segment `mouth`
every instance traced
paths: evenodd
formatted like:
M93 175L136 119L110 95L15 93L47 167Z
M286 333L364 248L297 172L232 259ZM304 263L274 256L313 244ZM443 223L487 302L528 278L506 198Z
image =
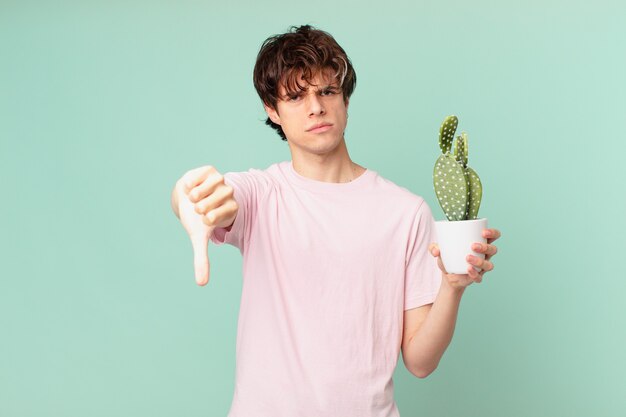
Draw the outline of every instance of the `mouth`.
M317 133L326 131L330 129L333 125L330 123L321 123L315 125L308 129L307 128L307 132Z

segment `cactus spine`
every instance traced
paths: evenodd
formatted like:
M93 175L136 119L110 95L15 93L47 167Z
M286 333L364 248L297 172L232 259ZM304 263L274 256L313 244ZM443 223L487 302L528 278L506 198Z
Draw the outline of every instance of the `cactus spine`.
M439 144L442 154L438 159L433 170L433 179L435 192L439 203L449 221L473 220L477 218L482 196L482 185L476 172L468 166L468 137L464 131L454 142L454 153L450 153L458 123L458 118L452 115L445 118L440 128L439 135Z

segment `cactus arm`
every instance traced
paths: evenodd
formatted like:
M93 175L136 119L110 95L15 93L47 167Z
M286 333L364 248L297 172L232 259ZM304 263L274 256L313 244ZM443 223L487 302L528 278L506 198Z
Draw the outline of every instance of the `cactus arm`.
M469 179L469 201L468 220L472 220L477 219L478 213L480 206L482 198L482 184L478 175L472 168L468 167L467 166L466 171L467 176Z
M449 153L451 148L453 139L455 134L458 123L458 119L455 115L451 115L446 117L440 127L439 138L439 145L443 155L444 154Z
M464 131L461 136L457 136L457 137L454 143L454 155L456 160L463 168L467 167L468 156L467 141L467 136Z
M468 160L468 139L466 131L461 133L462 143L462 148L463 152L461 153L462 157L462 163L464 168L467 168Z
M447 218L451 221L465 220L468 202L468 190L467 181L465 177L464 170L449 153L439 156L433 171L433 181L437 199Z

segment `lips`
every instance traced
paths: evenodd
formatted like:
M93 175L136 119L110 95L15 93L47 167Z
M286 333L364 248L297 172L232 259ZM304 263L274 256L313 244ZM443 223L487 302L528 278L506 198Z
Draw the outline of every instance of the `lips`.
M307 128L307 132L321 127L328 126L332 126L332 124L330 123L320 123L313 126L308 129Z

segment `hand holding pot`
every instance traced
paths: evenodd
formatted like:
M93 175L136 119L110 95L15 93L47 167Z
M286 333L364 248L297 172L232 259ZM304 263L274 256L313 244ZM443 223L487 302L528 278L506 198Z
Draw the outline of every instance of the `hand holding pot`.
M474 282L480 283L485 272L493 270L494 265L490 260L497 252L497 246L490 244L501 236L501 232L496 229L484 229L482 233L483 237L487 239L487 243L476 242L472 247L473 251L485 254L485 260L468 254L467 259L469 265L467 269L468 274L449 274L446 270L441 259L439 248L436 242L429 245L429 251L431 255L437 258L438 265L442 272L444 277L450 285L454 288L462 289L470 285ZM480 272L475 271L475 267L480 268Z

